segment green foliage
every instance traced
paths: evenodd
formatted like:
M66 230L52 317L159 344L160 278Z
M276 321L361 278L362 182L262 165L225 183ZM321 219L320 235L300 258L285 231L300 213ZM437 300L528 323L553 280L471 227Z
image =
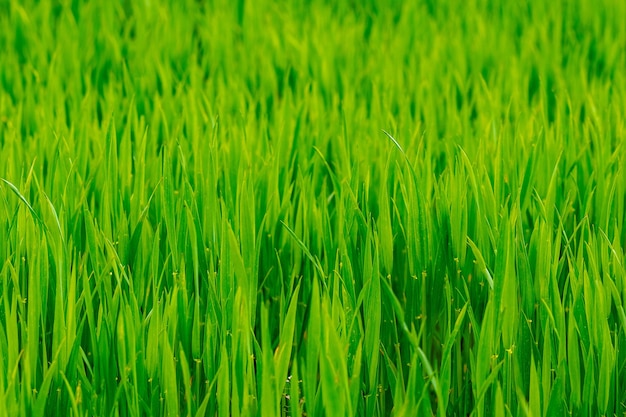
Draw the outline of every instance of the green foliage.
M626 2L616 0L532 1L420 1L167 1L0 0L0 395L0 415L199 416L415 416L605 416L626 414L626 276L624 249L626 245L626 72Z

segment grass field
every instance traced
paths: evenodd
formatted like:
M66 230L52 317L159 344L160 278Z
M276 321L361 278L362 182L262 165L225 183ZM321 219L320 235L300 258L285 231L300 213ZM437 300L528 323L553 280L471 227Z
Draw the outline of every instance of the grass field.
M309 1L145 0L0 0L0 416L500 416L625 416L626 409L626 3L622 0Z

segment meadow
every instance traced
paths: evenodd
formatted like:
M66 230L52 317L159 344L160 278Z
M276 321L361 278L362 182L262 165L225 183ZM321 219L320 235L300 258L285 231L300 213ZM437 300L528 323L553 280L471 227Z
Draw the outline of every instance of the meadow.
M626 116L626 2L619 0L456 1L206 0L0 0L0 416L365 416L626 416Z

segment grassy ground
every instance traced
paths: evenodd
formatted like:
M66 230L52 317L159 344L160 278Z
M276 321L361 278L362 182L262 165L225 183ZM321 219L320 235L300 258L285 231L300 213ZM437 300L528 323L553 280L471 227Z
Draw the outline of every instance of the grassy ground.
M626 2L619 0L528 1L308 1L0 0L0 415L209 416L387 416L620 416L626 414L626 211Z

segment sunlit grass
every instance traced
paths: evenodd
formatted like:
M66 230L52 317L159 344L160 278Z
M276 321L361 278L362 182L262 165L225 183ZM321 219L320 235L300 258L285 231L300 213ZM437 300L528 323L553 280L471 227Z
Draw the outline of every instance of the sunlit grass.
M166 416L388 416L609 416L626 414L625 212L626 2L614 0L560 2L464 1L382 2L154 1L0 1L0 415Z

